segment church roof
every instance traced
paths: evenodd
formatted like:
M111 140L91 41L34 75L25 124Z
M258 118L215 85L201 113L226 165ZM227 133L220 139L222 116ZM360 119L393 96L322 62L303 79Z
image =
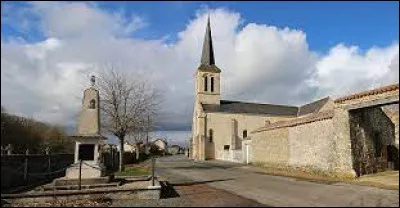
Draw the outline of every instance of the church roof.
M211 112L218 112L235 113L258 114L272 115L281 116L297 116L298 107L294 106L278 105L270 104L250 103L235 101L221 100L219 105L217 104L202 104L203 109L206 113Z
M203 44L202 54L201 56L200 65L198 68L199 71L208 72L220 73L221 71L215 64L215 60L213 48L211 32L210 20L209 16L208 18L205 36Z
M328 111L323 111L314 113L307 116L286 121L281 121L275 122L263 127L257 129L252 132L253 133L259 132L272 130L281 128L290 127L301 125L314 122L328 119L332 119L334 115L334 110L326 110Z
M312 113L318 112L330 99L330 97L326 97L326 98L321 99L308 104L302 105L304 106L300 106L298 112L298 116L300 116Z

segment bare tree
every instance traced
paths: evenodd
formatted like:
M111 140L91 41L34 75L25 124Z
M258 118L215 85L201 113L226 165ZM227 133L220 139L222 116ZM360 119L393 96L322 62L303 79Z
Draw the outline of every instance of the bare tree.
M155 117L158 106L161 100L161 93L147 80L142 77L130 75L126 73L117 70L113 66L105 68L103 72L100 73L99 85L101 102L100 106L102 117L101 125L104 130L110 132L118 138L120 143L120 163L119 170L124 171L123 157L125 138L129 135L133 135L138 132L142 131L150 126L148 117Z

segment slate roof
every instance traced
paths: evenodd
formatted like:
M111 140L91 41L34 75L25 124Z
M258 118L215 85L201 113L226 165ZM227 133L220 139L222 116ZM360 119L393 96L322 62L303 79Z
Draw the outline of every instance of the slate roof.
M298 116L306 115L307 114L317 112L331 99L328 97L325 98L321 99L305 105L299 107Z
M210 17L208 17L206 31L204 40L203 45L203 47L201 59L201 64L208 65L213 65L215 64L215 60L214 56L212 40L211 31L210 21Z
M198 68L199 71L206 72L220 73L222 71L215 65L207 65L201 64Z
M272 115L279 116L297 116L298 108L299 107L293 106L279 105L269 104L249 103L236 101L220 100L220 105L214 104L202 104L203 109L206 113L211 112L218 112L235 113L258 114Z
M198 68L199 71L206 72L220 73L221 71L215 64L215 59L214 55L212 39L210 21L210 17L208 17L206 31L204 39L202 53L200 62L200 66Z

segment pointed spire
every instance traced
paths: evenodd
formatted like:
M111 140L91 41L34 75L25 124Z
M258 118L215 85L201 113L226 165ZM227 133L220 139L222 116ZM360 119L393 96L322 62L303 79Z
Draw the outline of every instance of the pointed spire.
M201 59L201 65L206 65L210 66L211 65L215 65L214 53L213 49L211 32L210 19L210 15L208 15L207 25L206 29L205 38L204 38L202 54Z

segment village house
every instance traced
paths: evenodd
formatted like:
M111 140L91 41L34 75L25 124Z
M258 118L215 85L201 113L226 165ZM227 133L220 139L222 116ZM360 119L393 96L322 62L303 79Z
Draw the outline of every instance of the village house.
M189 158L196 160L205 160L214 159L246 163L252 162L264 165L275 166L305 167L338 174L359 175L380 171L386 169L398 169L399 148L398 129L398 108L399 84L386 86L336 99L328 97L300 106L293 106L222 100L220 92L221 84L220 75L222 71L215 64L210 24L210 19L208 19L200 63L195 75L195 100L192 125L192 136L190 142Z

